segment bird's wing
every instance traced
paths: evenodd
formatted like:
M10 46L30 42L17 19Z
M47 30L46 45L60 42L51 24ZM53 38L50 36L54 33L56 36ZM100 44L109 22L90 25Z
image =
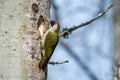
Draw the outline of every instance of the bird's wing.
M40 68L43 69L44 69L51 57L57 44L59 39L59 35L58 34L51 31L49 31L46 33L50 35L44 35L46 36L44 40L44 42L45 50L43 51L45 51L44 56L43 56L39 65Z
M50 30L48 34L50 35L46 36L45 43L45 52L46 50L45 54L47 54L47 56L51 57L57 44L58 44L59 36L57 33L51 31Z

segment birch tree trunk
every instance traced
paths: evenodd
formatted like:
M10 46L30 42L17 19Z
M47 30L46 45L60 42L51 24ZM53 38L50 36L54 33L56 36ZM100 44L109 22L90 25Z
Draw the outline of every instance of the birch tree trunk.
M46 80L47 78L47 77L44 71L40 71L39 68L39 64L41 56L40 49L40 34L38 30L38 28L41 24L42 23L40 18L44 19L45 23L45 25L48 25L49 19L49 8L50 10L49 4L49 0L0 0L0 80Z

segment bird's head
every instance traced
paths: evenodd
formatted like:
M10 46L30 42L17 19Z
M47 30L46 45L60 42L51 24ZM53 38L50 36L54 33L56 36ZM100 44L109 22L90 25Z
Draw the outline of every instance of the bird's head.
M56 30L54 31L59 32L60 30L60 26L58 22L56 21L51 21L50 23L53 30Z

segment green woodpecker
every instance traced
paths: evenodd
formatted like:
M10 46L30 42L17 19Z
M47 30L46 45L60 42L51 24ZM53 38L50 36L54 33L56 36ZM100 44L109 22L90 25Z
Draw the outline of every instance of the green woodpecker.
M59 39L59 31L60 27L58 22L54 21L52 21L50 22L51 28L46 31L41 42L42 50L41 49L42 55L41 60L39 65L40 69L44 70L48 63L48 62L50 59L58 43Z

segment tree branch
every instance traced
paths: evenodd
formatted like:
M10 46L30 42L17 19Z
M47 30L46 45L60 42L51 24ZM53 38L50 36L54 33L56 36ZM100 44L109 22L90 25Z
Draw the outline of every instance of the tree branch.
M70 62L67 60L66 61L60 62L49 62L48 64L54 65L57 64L62 64Z
M68 29L66 28L62 29L64 30L59 34L60 38L62 36L65 38L67 38L70 33L77 29L87 25L91 23L101 17L107 12L109 12L107 11L113 7L113 5L111 5L105 9L98 14L97 16L90 20L77 26L74 26Z

